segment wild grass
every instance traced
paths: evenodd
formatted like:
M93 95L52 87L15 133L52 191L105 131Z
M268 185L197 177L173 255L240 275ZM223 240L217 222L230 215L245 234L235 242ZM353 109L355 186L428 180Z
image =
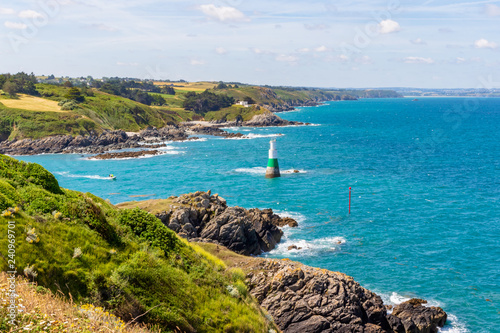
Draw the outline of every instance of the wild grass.
M241 273L228 271L222 261L199 246L182 240L152 215L144 211L134 210L120 210L93 194L60 189L53 175L38 165L21 162L0 154L0 177L10 205L19 207L7 216L0 217L0 235L7 235L8 221L13 221L16 241L16 263L18 275L26 275L30 280L58 295L71 304L84 309L84 304L92 304L94 310L100 308L127 323L137 317L136 322L151 325L167 332L175 331L222 332L266 332L275 326L260 309L256 301L247 294ZM0 253L4 254L9 245L7 237L0 237ZM35 313L25 321L39 322L47 319ZM0 260L0 270L7 270L7 261ZM238 298L230 294L228 286L238 291ZM68 320L50 319L63 324ZM34 238L38 241L28 241Z
M233 121L240 117L243 121L247 121L251 119L254 115L262 114L266 109L260 107L254 106L246 107L238 105L233 105L233 106L216 111L212 111L205 114L204 118L208 121L217 120L222 120Z
M9 301L8 291L7 276L3 271L0 275L0 331L5 332L31 331L36 332L72 332L76 333L87 332L108 332L141 333L160 332L160 329L132 323L125 323L119 318L100 307L96 307L91 304L84 304L78 305L62 296L60 292L55 294L45 288L18 276L16 280L16 292L18 296L16 302L18 309L15 325L11 325L7 316Z

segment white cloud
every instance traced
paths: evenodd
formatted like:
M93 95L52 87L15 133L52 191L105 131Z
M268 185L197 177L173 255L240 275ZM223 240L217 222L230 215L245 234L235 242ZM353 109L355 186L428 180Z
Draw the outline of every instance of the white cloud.
M232 7L222 6L219 7L213 4L209 4L205 5L202 5L198 7L205 15L211 19L221 22L248 22L249 20L242 12L237 9Z
M409 41L413 44L418 45L426 45L427 43L420 38L416 38L416 39Z
M251 49L252 52L256 54L269 55L275 53L273 52L268 50L264 50L259 48L255 48Z
M411 56L403 59L403 62L411 64L433 64L434 62L435 61L431 58L417 57Z
M204 65L206 62L202 60L191 59L190 64L194 66Z
M39 17L43 17L43 15L42 14L37 12L33 10L23 10L25 11L21 11L18 15L18 17L23 18L28 18L33 19Z
M5 15L11 15L15 13L16 12L12 9L8 8L0 8L0 14Z
M139 66L139 63L135 62L129 62L131 63L125 62L120 62L120 61L116 63L116 65L121 66Z
M225 48L221 47L217 47L215 50L217 54L218 54L222 55L227 54L228 51Z
M308 24L304 24L305 29L310 30L325 30L329 28L329 26L325 24L316 24L312 25Z
M345 62L343 61L347 61L349 60L348 56L342 54L342 56L341 54L338 58L339 60Z
M117 31L118 29L114 27L104 24L91 24L86 27L88 27L92 29L97 29L97 30L113 32Z
M496 5L492 4L487 4L484 8L484 12L489 16L500 16L500 7Z
M483 38L480 39L475 41L474 43L474 47L477 48L481 49L482 48L487 48L494 49L498 47L498 44L494 42L490 42L487 40Z
M4 24L6 28L22 30L27 28L27 25L22 23L13 22L9 21L6 21Z
M466 59L461 57L457 57L456 59L456 63L458 64L466 62Z
M282 62L286 62L293 63L297 62L298 58L296 56L290 55L281 54L275 57L276 60Z
M366 56L359 57L355 59L355 62L360 64L364 64L365 65L373 63L372 59L368 56L364 55Z
M310 49L308 48L301 48L297 50L297 52L304 53L310 52Z
M390 19L388 19L380 22L378 26L379 28L379 32L383 34L386 34L400 31L401 29L399 23Z
M327 51L327 47L323 45L321 46L320 46L314 49L314 51L319 52L323 52Z

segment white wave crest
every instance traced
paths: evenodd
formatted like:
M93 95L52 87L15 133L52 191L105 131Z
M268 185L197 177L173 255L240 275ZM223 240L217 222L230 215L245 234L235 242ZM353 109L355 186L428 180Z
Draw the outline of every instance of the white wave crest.
M299 224L305 221L306 219L306 217L302 214L297 212L283 211L278 210L274 210L273 212L283 218L283 217L287 217L292 218L298 222Z
M260 134L250 133L240 137L232 137L226 138L224 139L235 140L243 140L250 139L267 138L274 137L283 136L285 135L280 133L266 134Z
M234 171L238 173L257 174L261 175L265 174L266 170L266 168L264 167L254 167L252 168L238 168L234 170Z
M347 242L345 238L341 237L326 237L313 240L306 240L286 239L281 241L275 250L271 251L271 254L276 255L282 255L299 254L302 256L307 256L318 255L318 253L331 252L335 252L340 250L342 245ZM288 248L294 244L296 248L288 250Z
M62 171L64 172L54 172L54 173L65 177L72 178L84 178L88 179L107 180L111 180L111 179L108 175L108 177L96 175L79 175L71 174L67 171Z
M447 324L442 328L438 328L438 332L443 333L468 333L469 331L464 323L459 320L455 315L448 313ZM384 303L386 304L395 306L411 299L410 297L404 296L399 294L393 291L391 295L382 293L378 293L381 297ZM442 305L439 301L433 300L429 300L424 306L431 307L442 307ZM392 310L388 310L388 313L392 313Z
M416 297L417 296L410 297L401 295L396 292L392 292L391 295L388 295L383 293L379 293L385 304L393 305L397 305ZM427 303L423 304L424 306L431 307L441 307L442 305L439 301L430 299L432 300L427 300Z
M260 175L264 175L266 171L266 167L255 167L251 168L238 168L234 170L235 172L240 173L253 174ZM307 171L302 169L287 169L289 170L285 170L281 171L281 174L290 174L303 173L307 173ZM297 171L299 172L294 172Z
M287 174L302 173L306 173L308 172L302 169L289 169L287 170L281 171L282 174Z
M443 333L468 333L469 331L466 327L466 325L458 319L455 315L448 313L447 322L449 322L449 325L444 325L446 326L442 328L438 328L438 332Z

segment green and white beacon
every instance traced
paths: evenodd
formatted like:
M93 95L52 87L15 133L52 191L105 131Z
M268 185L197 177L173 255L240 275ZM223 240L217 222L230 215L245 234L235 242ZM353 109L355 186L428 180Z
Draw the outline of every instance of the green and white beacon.
M273 178L280 177L279 165L278 164L276 145L276 140L274 139L270 141L269 157L267 166L266 171L266 178Z

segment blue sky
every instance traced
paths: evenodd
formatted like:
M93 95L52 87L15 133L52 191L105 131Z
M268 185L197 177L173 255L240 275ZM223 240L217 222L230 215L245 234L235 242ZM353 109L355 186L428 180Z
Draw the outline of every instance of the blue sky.
M219 1L155 0L5 0L0 3L0 72L32 71L38 74L103 77L110 76L168 79L237 81L256 84L327 87L409 87L438 88L443 87L500 88L500 1L441 1L437 0L405 1L392 0L380 1L347 0L303 1L223 0Z

